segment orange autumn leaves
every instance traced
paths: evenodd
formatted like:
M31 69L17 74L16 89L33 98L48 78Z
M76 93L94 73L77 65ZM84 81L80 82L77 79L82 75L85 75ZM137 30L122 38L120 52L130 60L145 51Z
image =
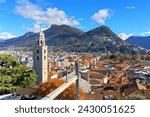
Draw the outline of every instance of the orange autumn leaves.
M66 82L64 80L56 79L52 79L48 81L48 82L40 84L38 90L37 95L38 95L43 97L47 95L56 89L60 86ZM61 100L75 100L76 98L76 86L75 84L71 84L66 90L59 95L56 99ZM84 91L83 93L82 89L79 90L80 98L80 99L84 99Z

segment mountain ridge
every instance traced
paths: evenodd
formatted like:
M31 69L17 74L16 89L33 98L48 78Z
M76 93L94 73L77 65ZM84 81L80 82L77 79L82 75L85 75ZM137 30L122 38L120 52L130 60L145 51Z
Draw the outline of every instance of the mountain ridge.
M139 46L149 49L150 49L150 36L132 36L128 38L125 40L125 42Z
M118 52L125 53L139 53L137 52L144 53L145 51L146 50L137 47L137 46L129 44L125 42L108 27L103 25L93 29L87 32L84 32L80 30L70 26L66 25L52 25L51 27L44 31L44 32L46 39L46 44L49 46L54 46L54 47L59 49L60 48L65 51L72 52L101 52L108 53L106 52L114 53ZM7 40L5 43L0 43L0 45L3 44L6 46L12 45L16 46L20 46L31 47L35 45L36 41L37 38L38 40L38 33L33 33L29 32L20 37Z
M52 25L52 26L44 31L43 31L45 35L46 39L46 41L47 45L51 46L52 45L58 41L58 42L64 39L65 40L69 38L77 38L82 34L85 32L81 31L80 30L67 25ZM28 32L23 35L18 37L6 40L5 41L5 42L0 43L0 46L9 46L13 45L18 46L27 46L31 47L36 44L36 39L38 39L38 33Z

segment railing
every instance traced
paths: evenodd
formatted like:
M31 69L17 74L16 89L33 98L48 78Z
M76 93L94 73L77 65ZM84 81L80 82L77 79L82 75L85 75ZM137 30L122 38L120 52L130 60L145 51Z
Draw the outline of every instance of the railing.
M80 99L79 92L79 68L78 70L79 67L78 62L75 62L75 72L73 72L69 74L68 75L68 71L66 67L66 77L65 75L62 79L61 77L62 80L66 80L66 83L65 83L52 92L42 99L43 100L53 100L54 99L66 89L73 83L76 82L76 99L79 100Z
M68 74L68 80L75 76L75 72L72 72ZM66 76L63 77L59 79L64 80L66 81Z
M73 82L74 84L77 79L77 75L76 77L75 72L71 72L73 73L68 74L68 78L67 82L62 85L52 92L43 98L42 100L53 100L54 99L66 89L67 89ZM62 79L61 77L62 80L66 80L66 76L65 75Z

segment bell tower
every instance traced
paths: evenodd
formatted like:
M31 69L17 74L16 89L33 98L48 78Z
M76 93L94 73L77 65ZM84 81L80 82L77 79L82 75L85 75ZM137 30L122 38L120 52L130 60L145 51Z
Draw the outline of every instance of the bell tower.
M48 50L46 45L45 44L45 36L42 30L40 30L39 36L36 44L34 48L33 55L33 66L35 71L38 76L37 79L36 84L47 82L48 78Z

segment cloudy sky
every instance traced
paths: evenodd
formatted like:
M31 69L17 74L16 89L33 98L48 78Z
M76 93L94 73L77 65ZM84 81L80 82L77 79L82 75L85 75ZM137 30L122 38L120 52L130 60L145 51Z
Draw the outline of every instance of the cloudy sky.
M149 4L150 6L150 0L0 0L0 39L6 39L21 35L29 31L38 32L42 26L43 30L48 28L53 24L59 24L57 25L65 24L70 25L84 31L87 31L94 28L102 25L106 25L110 27L114 32L124 39L128 38L130 36L135 35L146 36L150 35L150 9Z

